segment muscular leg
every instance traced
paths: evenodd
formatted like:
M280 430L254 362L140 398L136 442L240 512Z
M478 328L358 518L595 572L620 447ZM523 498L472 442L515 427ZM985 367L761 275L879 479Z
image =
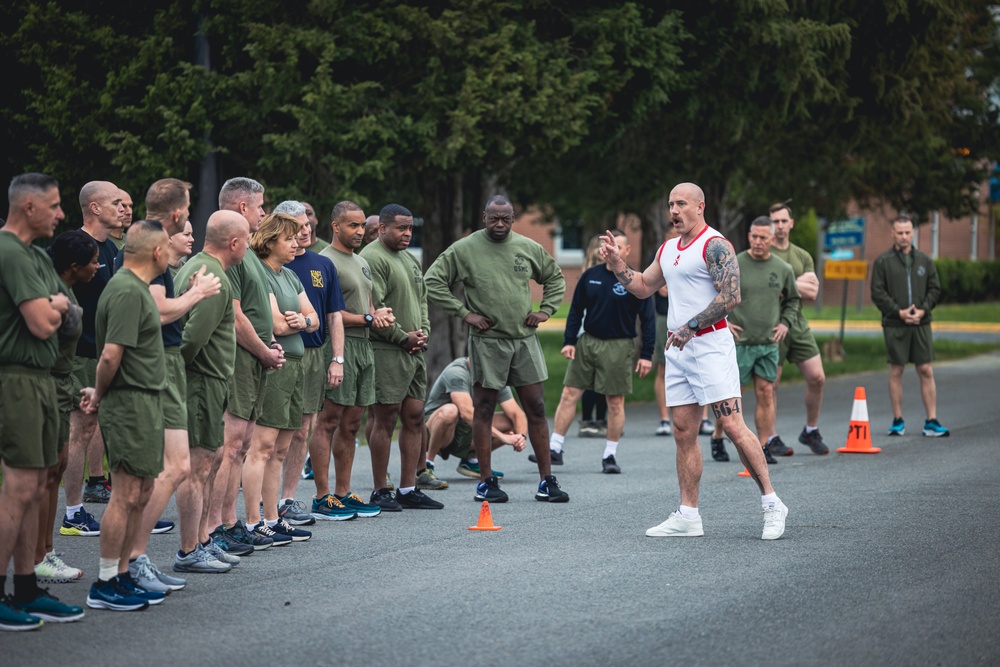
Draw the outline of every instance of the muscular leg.
M214 461L218 458L217 453L201 447L191 447L189 453L190 473L177 489L177 501L180 529L180 548L186 553L192 551L202 538L202 519L207 502L206 489Z
M549 429L545 414L543 383L538 383L517 387L518 396L528 420L528 435L537 460L540 477L544 477L551 474L551 461L549 449ZM487 425L492 423L492 413L488 417ZM482 469L482 461L480 457L480 466ZM480 410L478 404L476 410ZM477 455L479 451L477 446Z
M242 473L243 462L254 428L255 423L224 412L224 437L223 452L216 478L213 484L208 520L210 525L215 526L222 524L228 527L234 526L237 520L236 505Z
M936 385L931 364L928 363L924 364L917 364L916 369L920 383L921 395L927 416L926 419L936 419Z
M455 430L459 419L459 410L453 403L446 403L433 412L427 419L426 424L429 434L428 450L427 459L433 463L440 451L449 445L454 437Z
M889 381L889 389L890 403L894 418L902 418L902 381L904 366L896 364L890 364Z
M77 409L70 414L70 434L67 446L68 452L67 467L63 477L66 503L69 506L82 504L85 461L91 443L95 438L100 439L98 435L98 423L96 415L87 414Z
M820 354L797 364L806 381L805 403L806 411L806 426L813 427L818 426L818 421L822 405L825 380L825 375Z
M424 401L407 395L400 407L401 428L399 436L399 445L401 457L401 469L399 487L404 488L416 486L416 470L423 467L420 457L423 441L424 432L423 411Z
M297 487L308 451L307 446L308 439L316 421L316 414L303 414L300 430L294 431L285 461L281 479L281 486L279 498L294 498Z
M356 451L355 441L365 410L364 406L350 406L344 408L340 421L333 438L333 450L335 477L335 493L339 496L345 496L351 492L351 479L354 459Z
M776 417L774 383L755 375L754 380L754 389L756 397L755 421L759 442L765 442L776 433ZM717 419L716 426L716 432L720 427Z
M344 407L325 399L323 407L316 420L312 435L309 441L309 454L313 470L316 491L315 498L322 498L330 493L329 482L329 468L334 435L341 421ZM350 461L353 465L353 453Z
M473 433L473 443L480 469L480 478L485 480L492 475L491 461L492 421L495 411L498 391L491 389L487 389L476 383L473 388L474 413L472 429ZM544 450L544 460L547 467L550 460L548 436L546 435L544 444L537 443L532 436L532 441L541 469L543 457L539 449Z
M697 440L699 431L702 409L696 403L672 407L673 424L676 449L676 462L681 504L690 507L698 507L698 495L703 466L701 451Z
M607 434L606 439L613 442L617 442L620 438L623 431L625 421L624 400L624 395L606 395L607 407Z
M565 435L575 416L576 412L576 405L584 391L583 389L569 386L564 386L560 401L555 414L553 430L555 434Z
M296 431L289 429L278 429L275 437L273 449L264 466L261 488L261 497L264 507L264 519L270 521L276 521L278 517L277 510L282 473L282 467L287 457L291 442ZM301 470L301 463L298 469Z
M372 430L369 435L369 446L371 458L373 478L373 486L377 490L385 487L391 444L391 436L400 412L401 404L377 404L373 406L374 417Z
M32 574L36 563L34 559L39 521L37 511L39 496L43 492L47 469L15 468L7 465L6 461L0 461L0 468L3 474L3 483L0 487L0 570L6 574L10 561L13 556L15 574Z
M140 524L132 544L131 558L136 558L145 553L151 532L168 504L170 498L190 473L191 466L187 431L178 429L164 429L164 469L153 482L152 493L143 511Z
M711 406L716 419L722 421L724 431L728 437L736 446L742 462L758 486L762 495L773 493L773 489L770 483L767 466L760 441L746 425L743 419L743 403L740 397L715 402Z
M118 574L127 572L129 555L131 551L131 538L133 519L137 527L138 519L137 514L141 514L143 490L145 480L119 469L112 473L112 493L102 518L99 553L102 559L118 559ZM153 480L148 480L151 489Z

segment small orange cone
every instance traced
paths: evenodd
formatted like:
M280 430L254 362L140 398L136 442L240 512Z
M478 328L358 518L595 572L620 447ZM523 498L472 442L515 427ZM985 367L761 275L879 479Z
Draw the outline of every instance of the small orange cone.
M866 398L865 387L856 387L849 429L846 445L836 451L843 453L855 453L872 454L879 453L881 449L872 447L871 433Z
M738 472L738 476L743 477L749 477L751 476L747 468L745 467L743 471L739 473Z
M478 522L476 526L470 526L468 530L479 531L499 531L502 527L494 525L489 504L488 501L483 500Z

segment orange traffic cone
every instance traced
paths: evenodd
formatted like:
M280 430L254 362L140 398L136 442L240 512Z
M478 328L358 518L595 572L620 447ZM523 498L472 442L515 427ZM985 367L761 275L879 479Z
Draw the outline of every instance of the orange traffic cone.
M738 476L743 477L749 477L751 476L747 468L745 467L743 471L739 473L738 472Z
M859 453L870 454L879 453L881 449L872 447L871 434L866 399L865 387L856 387L849 429L846 445L836 451L843 453Z
M470 526L468 530L479 531L499 531L502 527L494 525L489 504L485 499L482 504L478 522L476 526Z

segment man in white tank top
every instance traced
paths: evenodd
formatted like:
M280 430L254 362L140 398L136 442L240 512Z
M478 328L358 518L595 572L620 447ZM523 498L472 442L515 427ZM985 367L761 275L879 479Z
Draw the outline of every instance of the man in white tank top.
M732 245L704 220L705 197L701 188L690 182L675 186L669 196L670 221L679 236L663 244L654 262L641 274L627 267L610 232L605 235L600 253L625 288L640 298L647 298L666 283L670 295L668 322L669 332L665 353L665 396L673 417L681 505L666 521L646 531L648 537L693 537L705 534L698 510L698 495L703 462L697 438L703 405L710 405L717 421L735 445L741 459L760 490L764 521L762 539L775 540L783 534L788 509L773 491L760 442L745 424L734 341L726 325L726 316L740 301L740 272Z

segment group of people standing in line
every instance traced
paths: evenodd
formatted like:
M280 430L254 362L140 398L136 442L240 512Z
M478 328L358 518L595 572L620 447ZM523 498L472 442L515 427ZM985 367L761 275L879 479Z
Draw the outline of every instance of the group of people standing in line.
M621 473L616 457L633 371L644 377L659 362L664 422L676 439L681 506L646 534L653 537L703 535L697 497L703 460L696 440L710 407L715 419L711 456L728 461L722 437L728 437L760 490L766 540L782 536L788 511L770 484L766 461L793 453L774 433L774 389L786 354L807 377L807 421L798 439L819 455L827 452L817 427L824 379L818 351L801 311L800 295L815 298L813 265L787 241L791 213L782 205L750 226L750 250L741 254L704 220L704 194L691 182L676 186L669 197L671 232L644 273L624 263L631 250L622 231L601 236L600 262L583 273L573 296L562 353L570 362L551 434L542 397L547 371L536 329L556 311L566 290L562 271L541 245L512 231L515 208L502 194L486 201L481 229L450 245L425 272L410 251L414 215L395 203L368 217L355 202L341 201L331 211L332 243L318 240L316 211L305 201L284 201L265 213L263 185L243 176L224 183L217 210L206 222L203 250L191 258L190 184L171 177L152 183L145 196L146 219L132 222L132 198L108 181L89 182L80 189L83 228L59 235L44 252L33 243L52 236L63 215L57 181L43 174L23 174L9 185L9 215L0 234L0 561L0 629L24 630L83 617L83 607L64 603L37 584L77 580L83 572L63 562L52 546L60 482L67 488L61 535L100 537L100 566L85 603L91 608L130 611L156 605L188 582L162 570L145 555L149 535L174 527L160 517L176 494L181 540L171 569L178 574L227 572L256 551L311 539L305 525L377 516L383 512L444 507L422 491L448 487L434 472L435 458L455 455L460 473L478 479L474 499L507 502L490 455L496 447L530 448L540 476L534 499L554 504L570 500L551 469L563 462L564 439L582 392L589 389L607 397L607 429L602 471ZM427 392L428 303L469 324L468 354L448 366ZM373 490L367 500L354 492L351 477L358 433L366 412ZM937 295L895 309L901 326L926 324ZM754 383L757 436L743 422L741 385ZM307 456L316 491L308 505L294 496ZM667 298L665 338L659 346L652 295ZM389 480L389 451L397 422L400 469L396 488ZM108 502L100 523L84 509L83 501ZM539 307L533 310L529 282L544 289ZM6 596L6 567L14 560L13 596ZM633 366L637 318L642 330L642 348ZM890 288L881 300L895 307L901 294ZM927 264L904 259L924 277ZM112 480L102 477L105 453ZM236 507L242 489L243 519Z

